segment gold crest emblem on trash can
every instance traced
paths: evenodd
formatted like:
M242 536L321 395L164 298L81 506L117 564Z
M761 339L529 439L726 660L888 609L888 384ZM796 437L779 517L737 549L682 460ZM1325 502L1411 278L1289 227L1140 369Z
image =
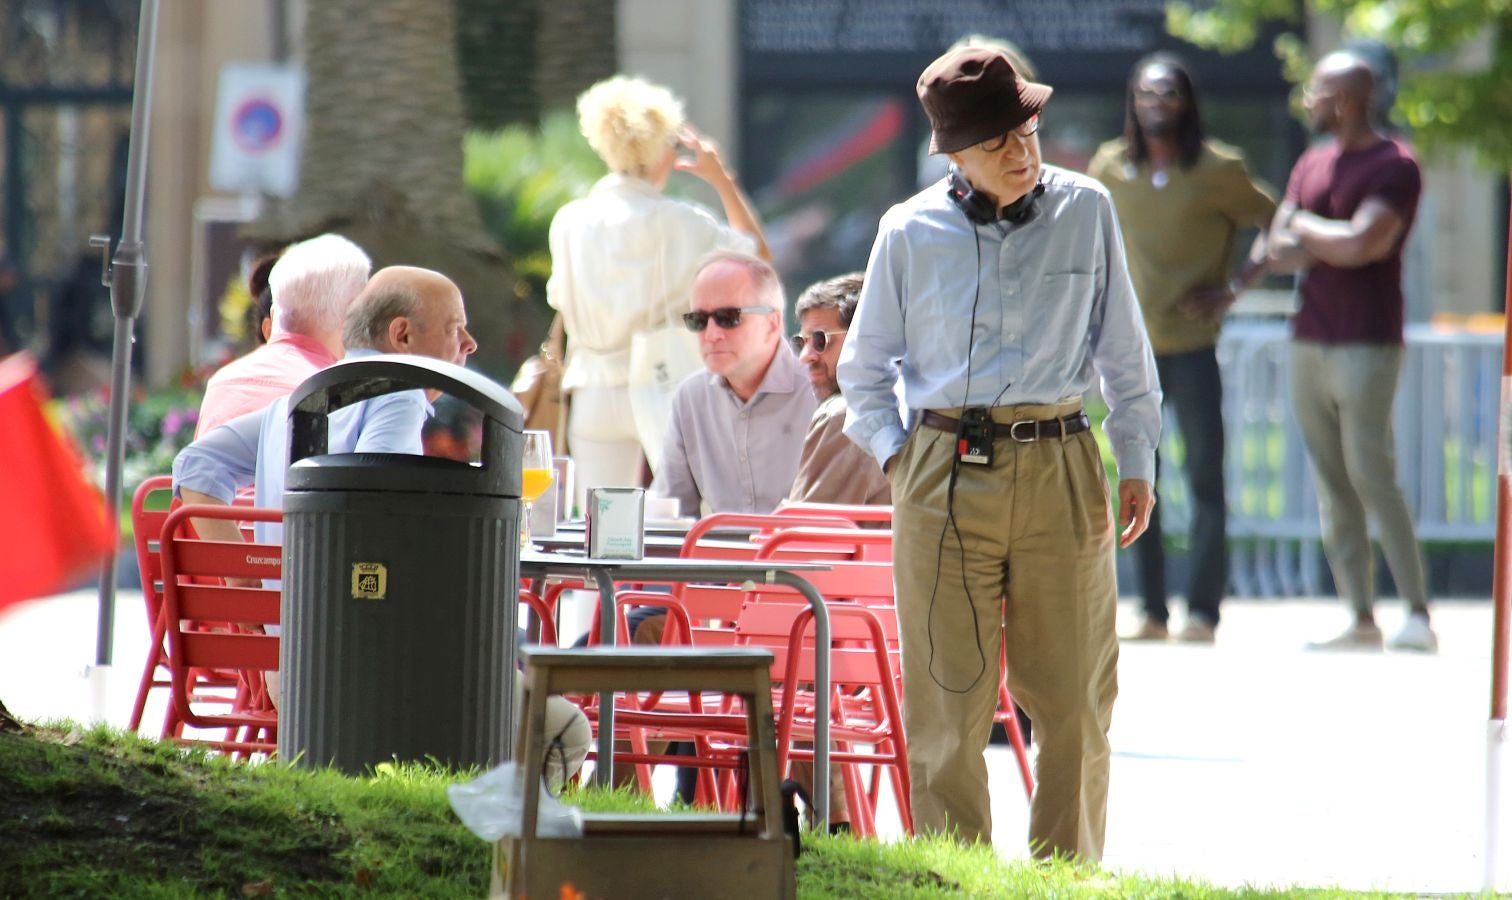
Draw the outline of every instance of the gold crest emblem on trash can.
M386 599L387 579L387 567L381 563L358 562L352 565L352 599L362 599L381 600Z

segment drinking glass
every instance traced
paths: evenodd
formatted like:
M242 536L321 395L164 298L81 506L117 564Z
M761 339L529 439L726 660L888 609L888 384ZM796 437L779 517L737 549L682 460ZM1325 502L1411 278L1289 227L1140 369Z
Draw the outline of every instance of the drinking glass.
M528 430L524 432L522 478L522 492L523 507L521 521L521 550L528 549L530 545L530 522L532 503L540 498L550 486L554 477L551 436L547 430Z

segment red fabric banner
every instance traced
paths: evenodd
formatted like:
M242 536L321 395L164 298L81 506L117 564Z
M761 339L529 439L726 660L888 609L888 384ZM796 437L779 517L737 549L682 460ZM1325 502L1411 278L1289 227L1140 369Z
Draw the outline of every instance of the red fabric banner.
M103 498L84 473L82 459L69 438L59 432L47 418L42 405L48 393L38 374L34 358L24 352L0 360L0 611L19 601L59 592L100 560L116 539L115 523L108 522Z

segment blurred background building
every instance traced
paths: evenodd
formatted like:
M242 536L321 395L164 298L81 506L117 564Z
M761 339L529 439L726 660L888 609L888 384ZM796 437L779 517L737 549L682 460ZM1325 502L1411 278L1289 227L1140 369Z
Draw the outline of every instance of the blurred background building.
M225 352L218 306L247 246L274 244L330 227L370 245L378 262L427 262L459 273L487 345L479 361L504 378L545 330L544 304L508 233L482 223L462 189L458 143L462 131L540 122L554 110L569 110L578 91L615 70L645 74L686 96L691 120L720 140L767 221L778 266L790 289L864 264L880 213L939 172L923 152L928 127L912 94L915 76L944 46L972 32L1017 42L1057 93L1041 130L1047 160L1081 170L1098 144L1121 130L1125 79L1134 60L1155 49L1174 49L1194 64L1209 133L1244 148L1258 174L1279 190L1307 137L1288 107L1290 89L1265 35L1249 50L1225 57L1186 45L1164 30L1164 0L1023 0L995 3L968 0L463 0L242 0L162 3L155 72L148 192L149 281L136 356L147 384L164 384ZM38 348L66 387L98 376L112 321L87 236L118 232L139 3L135 0L0 0L0 250L11 274L0 278L9 330L0 336ZM1431 160L1410 262L1409 317L1500 311L1507 192L1500 176L1473 168L1464 154ZM275 200L211 187L219 81L227 63L283 63L309 80L301 182L295 197ZM1338 45L1338 26L1316 19L1306 30L1315 53ZM378 69L362 68L375 49L393 43ZM377 145L414 143L383 157Z

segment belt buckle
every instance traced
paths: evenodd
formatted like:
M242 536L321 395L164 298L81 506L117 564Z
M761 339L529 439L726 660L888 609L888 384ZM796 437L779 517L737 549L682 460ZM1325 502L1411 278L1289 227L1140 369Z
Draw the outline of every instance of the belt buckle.
M1014 442L1025 443L1033 442L1039 439L1039 420L1016 420L1009 425L1009 435ZM1030 426L1029 436L1020 436L1020 426Z

